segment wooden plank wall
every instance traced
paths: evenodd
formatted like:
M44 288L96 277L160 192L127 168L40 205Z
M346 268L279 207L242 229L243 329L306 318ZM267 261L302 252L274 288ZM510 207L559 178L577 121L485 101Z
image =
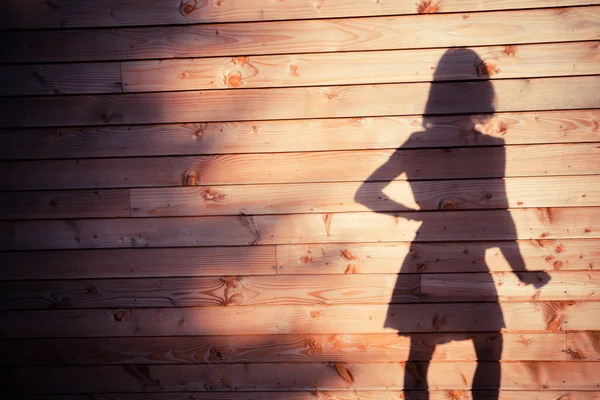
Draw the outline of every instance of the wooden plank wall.
M0 5L0 365L0 392L9 398L63 400L350 399L600 399L600 2L588 0L441 0L437 1L347 0L4 0Z

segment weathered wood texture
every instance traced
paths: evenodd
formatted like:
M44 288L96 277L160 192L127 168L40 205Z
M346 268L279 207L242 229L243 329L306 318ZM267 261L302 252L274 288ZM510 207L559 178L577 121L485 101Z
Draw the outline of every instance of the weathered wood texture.
M451 1L299 0L5 0L0 6L0 382L2 395L31 400L368 399L443 400L516 400L599 399L600 378L600 127L600 3L580 0L455 0Z
M250 216L245 214L234 216L150 218L144 219L113 219L26 221L12 221L0 222L0 250L25 250L48 249L161 247L184 246L211 246L304 243L365 242L386 242L402 240L420 242L424 241L489 240L546 239L600 238L600 208L553 208L471 211L446 211L435 213L420 212L406 213L343 213L275 215ZM358 232L356 226L362 226Z
M395 242L382 244L373 243L304 245L277 245L277 261L274 246L206 248L136 249L101 250L69 250L46 252L0 252L0 263L3 267L0 279L6 280L169 277L240 275L274 275L276 264L278 274L313 274L428 273L511 271L515 265L518 271L571 270L593 270L600 262L600 242L594 239L578 240L558 240L536 239L528 241L519 241L507 249L504 242L406 243ZM467 256L484 252L485 258ZM517 262L519 256L525 260L522 266Z
M395 211L395 205L388 198L414 209L419 210L460 209L478 209L543 207L600 206L600 176L588 176L542 177L471 180L415 181L417 182L393 181L385 189L386 198L382 197L379 182L366 183L361 182L302 184L249 185L237 186L214 186L134 189L130 190L132 217L172 216L235 215L242 210L248 214L269 214L368 211ZM356 194L361 186L361 195ZM75 211L72 217L78 217Z
M3 297L0 301L0 309L47 309L210 306L246 306L259 305L268 306L291 305L378 304L479 301L595 301L600 300L600 271L553 271L546 277L551 280L539 290L526 282L542 282L544 274L533 272L515 274L501 272L472 274L458 273L448 274L406 275L400 278L393 274L310 276L229 276L210 278L184 278L113 280L0 282Z
M299 245L277 245L278 274L298 275L302 274L393 273L446 273L502 271L511 271L516 265L516 271L524 271L523 267L531 271L558 270L593 270L600 262L600 240L558 240L534 239L527 241L518 241L507 247L507 242L405 243L355 243ZM523 264L518 263L522 257Z
M0 22L5 29L28 29L150 25L236 22L343 17L376 16L407 14L418 14L468 12L510 9L523 9L543 7L588 5L595 3L584 0L549 0L539 1L495 0L483 2L475 0L464 0L430 4L426 1L415 3L397 1L376 3L366 0L339 0L308 3L303 0L290 0L283 2L274 2L266 0L235 0L211 2L168 0L79 0L60 0L49 4L32 0L21 1L13 0L5 0L0 8Z
M528 332L535 331L582 330L589 331L600 330L600 320L588 316L600 313L600 302L551 301L547 302L504 303L437 303L431 304L292 306L267 307L263 306L229 307L137 308L33 311L0 311L0 329L7 338L170 336L254 334L258 335L312 333L327 334L338 331L342 326L345 333L387 333L480 332L499 330Z
M69 218L78 217L82 218L111 217L127 217L131 215L130 210L129 191L121 189L115 190L91 190L57 191L12 192L0 192L0 219L25 219L48 218Z
M447 54L445 49L316 54L218 58L185 59L126 62L122 63L123 87L125 92L239 88L264 88L284 86L302 86L367 83L415 82L438 80L468 80L599 74L600 70L600 55L597 42L583 42L534 45L486 47L476 49L477 53L461 48ZM443 55L450 65L445 67L441 73L436 69ZM464 65L469 65L473 67L465 71Z
M531 43L533 38L538 43L569 41L597 40L599 35L600 6L492 12L465 14L451 14L420 16L396 16L369 18L322 19L311 21L255 22L250 23L159 27L44 31L0 32L0 51L5 62L16 63L33 62L87 61L222 56L370 50L516 44Z
M345 390L359 388L377 390L411 388L419 389L420 385L419 375L409 373L412 364L420 371L420 364L382 363L337 363L333 365L321 364L258 364L250 366L236 364L213 366L209 365L179 366L82 367L45 368L39 367L10 369L9 390L19 390L28 393L43 393L54 392L64 387L68 388L68 392L100 392L104 391L123 392L131 391L146 392L181 391L289 390L340 389ZM493 378L494 363L480 363L486 378L475 382L475 389L497 389L498 385L507 389L534 390L595 390L600 381L600 363L586 362L514 362L501 364L501 381L495 382ZM445 363L431 363L429 370L429 388L438 390L451 389L469 389L477 363L471 362ZM406 371L410 376L405 383L401 377ZM258 388L254 383L259 381L263 383ZM36 378L34 382L29 381L32 376Z
M431 147L477 147L496 144L500 137L506 145L523 144L600 142L600 110L571 110L562 111L515 113L499 113L489 117L489 121L476 126L483 135L474 133L465 126L464 116L443 116L427 117L433 126L425 131L423 118L419 116L399 117L364 117L356 118L206 123L169 125L93 126L79 128L35 129L0 129L0 159L37 159L177 155L338 150L395 148L401 145L406 148ZM484 120L484 116L475 116L474 120Z
M142 249L101 250L34 252L0 252L0 264L2 268L0 280L65 279L98 278L181 277L235 275L276 275L276 255L274 246L246 247Z
M225 399L232 400L397 400L406 395L402 390L383 390L311 390L313 391L272 392L196 392L129 394L108 394L96 395L96 399L105 400L221 400ZM464 400L482 399L487 400L554 400L558 399L583 400L600 400L600 391L587 391L567 390L563 391L543 390L528 391L518 390L478 390L474 392L467 390L452 390L411 390L409 394L411 400L445 400L449 399ZM67 394L63 395L44 395L45 400L90 400L88 395ZM15 397L7 394L7 400L39 400L39 395L25 395Z
M394 180L404 173L414 180L425 179L496 178L507 177L557 175L596 175L589 180L597 180L600 173L600 146L596 143L579 143L575 144L469 148L413 149L405 151L383 150L277 153L201 156L63 160L9 161L0 162L0 178L8 190L71 189L98 188L249 184ZM276 169L265 168L265 165L278 165ZM375 175L371 174L385 164Z
M21 339L0 341L0 347L4 355L0 362L0 366L43 366L147 364L214 364L267 362L282 363L329 362L402 362L408 359L411 346L417 346L410 358L414 361L477 361L474 344L484 349L481 361L497 360L501 356L505 361L527 360L564 361L582 358L591 361L597 360L597 352L589 348L591 332L573 334L567 347L564 332L539 333L506 333L501 336L497 333L431 333L415 334L411 338L394 333L380 334L278 335L258 335L127 338L67 339Z
M95 395L98 400L228 400L399 400L406 394L401 390L310 390L312 391L274 392L186 392L131 394L109 394ZM600 400L600 391L589 391L567 390L563 391L545 390L526 391L520 390L479 390L475 391L451 389L449 390L411 390L409 394L411 400L446 400L450 399L463 400L481 399L486 400L555 400L559 399L580 400ZM89 395L66 394L64 395L44 395L44 400L89 400ZM23 395L15 396L7 395L7 400L39 400L40 395Z
M229 91L216 90L202 91L144 93L140 94L63 96L0 98L0 127L34 127L80 125L94 124L98 125L214 121L232 121L262 119L269 120L282 119L401 115L424 114L483 113L518 111L594 108L600 107L600 81L594 76L498 80L493 87L491 81L416 83L259 89ZM495 92L496 103L472 101L473 93L484 93ZM433 99L428 98L431 90L443 94Z
M93 93L122 93L121 71L119 62L106 63L62 64L20 65L0 66L0 95L5 96L30 95L50 95Z

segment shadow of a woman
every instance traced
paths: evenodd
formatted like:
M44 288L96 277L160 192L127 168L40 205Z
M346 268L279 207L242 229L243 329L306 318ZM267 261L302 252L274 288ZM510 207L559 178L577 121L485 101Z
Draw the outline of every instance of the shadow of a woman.
M484 266L486 249L499 247L514 272L527 271L518 247L515 225L508 210L508 203L502 179L505 172L504 142L502 138L485 135L475 129L477 125L489 121L495 109L495 93L491 81L434 83L451 77L470 78L474 70L481 76L485 65L474 51L466 49L451 49L446 52L440 60L435 72L423 118L424 131L413 133L404 145L397 149L387 162L371 174L355 194L356 201L368 207L373 197L386 202L385 212L407 212L400 215L408 220L421 221L415 210L393 200L383 192L393 179L405 172L417 205L431 200L431 193L423 179L432 178L423 175L423 171L433 171L438 179L453 177L466 171L473 171L472 177L481 177L482 172L487 178L498 178L500 203L495 202L497 208L493 220L488 221L498 231L502 231L507 240L476 246L475 255L472 250L464 260ZM492 353L485 341L472 339L478 361L471 388L494 390L495 394L473 391L472 399L497 400L501 379L500 361L502 350L502 339L501 330L506 327L496 291L492 289L481 301L492 303L489 313L478 321L495 341L495 348ZM482 138L486 146L495 146L493 152L487 152L483 173L481 156L475 151L454 154L453 150L442 157L435 157L427 161L438 165L423 165L421 157L411 157L411 148L422 135L434 135L443 143L448 143L444 136L456 134L456 127L460 128L465 137ZM396 329L399 335L406 335L411 339L411 345L404 380L404 389L428 390L427 372L435 347L424 355L422 351L421 334L401 331L397 315L392 319L389 312L385 327ZM414 271L414 258L418 255L412 244L411 250L403 262L396 285L399 289L404 275ZM529 274L516 274L523 283L541 287L549 280L549 276L541 271L532 279ZM452 209L482 207L469 202L447 203L441 197L439 204L440 212L453 212ZM427 240L428 232L436 232L436 226L429 226L431 218L425 218L418 230L420 240ZM453 120L454 129L440 123L434 114L460 113ZM477 280L480 284L494 289L494 282L491 274L487 273ZM444 343L460 337L463 341L467 335L449 336L434 343ZM424 254L421 247L419 258L434 259L442 255ZM428 393L419 393L419 400L429 399ZM456 193L452 197L460 200L462 193ZM445 223L450 223L461 219L448 219ZM481 211L481 218L486 218L486 211ZM405 392L406 398L411 398L411 392ZM464 316L466 332L468 316ZM486 196L484 188L481 196ZM448 232L455 231L449 227Z

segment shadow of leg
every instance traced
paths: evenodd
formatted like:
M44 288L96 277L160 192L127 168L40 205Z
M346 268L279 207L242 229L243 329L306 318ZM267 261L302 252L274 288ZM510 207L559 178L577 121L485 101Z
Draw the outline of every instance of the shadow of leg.
M474 344L478 362L473 381L472 389L473 391L472 396L473 400L498 400L501 381L501 367L500 360L502 352L502 336L500 332L496 332L489 336L493 337L496 342L494 356L490 358L490 353L484 343L475 341ZM485 394L479 391L487 389ZM496 392L490 392L491 389Z
M429 400L427 374L430 360L434 350L428 353L427 359L423 360L423 352L419 350L419 347L416 338L410 336L410 347L409 356L406 365L404 379L404 392L406 400ZM416 393L412 391L419 391Z

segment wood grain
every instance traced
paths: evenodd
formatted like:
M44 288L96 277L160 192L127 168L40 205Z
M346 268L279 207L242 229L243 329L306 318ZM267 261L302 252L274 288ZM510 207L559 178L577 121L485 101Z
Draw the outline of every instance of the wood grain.
M416 14L430 11L415 4L402 2L384 2L376 3L366 0L329 0L325 2L309 3L302 0L290 0L283 2L274 2L266 0L238 0L223 2L181 2L177 0L90 0L61 0L56 2L57 7L31 0L6 0L0 9L0 23L7 29L71 28L80 27L123 26L148 25L238 22L272 20L301 19L410 14ZM523 9L543 7L589 5L590 1L576 0L542 1L490 0L483 2L475 0L461 0L444 3L434 12L444 13L455 12L468 12L509 9Z
M266 307L260 306L232 307L211 307L98 309L80 310L0 311L0 329L6 338L138 337L150 336L234 335L245 334L328 334L339 331L342 326L345 333L407 333L517 331L523 332L540 331L581 330L589 331L600 330L600 321L589 317L600 311L600 302L555 301L551 302L507 303L453 303L377 305L297 306Z
M2 265L0 280L67 279L110 278L174 277L237 275L274 275L276 262L274 246L247 247L138 249L99 250L36 252L8 252L0 253L0 265Z
M428 130L423 129L424 122L422 117L413 116L271 121L261 121L159 125L119 126L97 126L77 128L0 130L0 159L36 159L175 155L339 150L396 148L401 145L406 148L429 147L483 146L496 144L499 137L507 144L600 142L599 110L556 111L516 113L496 113L486 122L475 127L485 135L473 134L461 116L443 116L427 117L432 126ZM487 116L477 115L474 120L485 121Z
M2 310L31 309L114 308L145 307L231 306L253 306L363 304L385 304L480 301L499 302L524 301L597 301L600 287L600 273L595 271L553 271L548 274L532 273L513 273L427 274L421 277L415 274L397 276L393 274L310 276L227 276L212 278L186 278L114 280L0 282L0 289L3 294L0 304ZM531 283L541 286L537 289Z
M174 216L235 215L242 210L249 214L269 214L366 211L394 211L394 201L412 209L435 210L448 208L461 209L475 209L543 207L600 206L600 176L573 176L568 177L541 177L471 180L413 181L394 181L385 187L386 198L381 195L381 184L377 182L364 183L360 182L332 183L184 187L178 188L150 188L130 190L132 217ZM74 211L72 217L79 217Z
M9 31L0 33L0 51L7 63L120 60L269 54L399 49L406 48L448 47L597 40L599 35L600 6L474 13L465 18L463 14L450 14L353 18L305 21L255 22L250 23L134 28L60 30L54 31Z
M343 242L440 241L472 240L477 241L532 239L550 240L575 238L600 238L600 208L573 208L516 209L512 210L459 211L396 213L359 213L274 215L252 216L247 215L212 217L174 217L139 219L117 219L18 221L0 222L0 250L31 250L52 249L214 246L272 244L329 243Z
M304 274L381 273L448 273L502 271L512 271L514 267L519 273L525 271L518 260L522 257L525 269L533 271L556 270L593 270L600 262L600 240L556 240L534 239L515 242L513 246L507 246L506 242L408 243L352 243L297 245L277 245L278 273L298 275Z
M47 95L97 93L122 93L122 88L120 64L116 62L108 63L58 64L14 65L0 66L0 96Z
M254 120L404 115L423 114L484 113L511 111L562 110L600 107L600 80L593 76L498 80L493 83L486 81L419 83L256 89L229 91L218 90L95 95L0 98L0 127L41 127L48 126L133 124ZM463 123L467 123L472 119L464 116ZM496 101L492 102L494 92Z
M568 332L567 337L567 347L566 353L570 360L581 360L600 361L600 332Z
M122 62L123 88L126 92L244 88L258 88L376 83L413 82L452 80L469 80L600 74L600 54L597 41L576 43L560 43L536 45L501 46L454 50L440 49L314 54L159 60ZM437 62L443 57L444 63L441 67ZM486 68L486 73L482 73L481 62Z
M130 217L129 190L117 189L115 190L89 190L55 191L19 192L0 192L0 219L25 219L48 218L71 218L75 217L88 218Z
M403 390L343 390L339 391L323 390L312 391L274 392L184 392L133 394L103 394L101 400L224 400L333 400L394 400L401 399L404 394ZM555 400L561 398L575 400L598 400L600 396L600 391L581 391L567 390L563 391L541 390L531 391L499 390L477 390L476 394L477 398L491 400ZM413 400L446 400L453 397L460 400L474 400L473 392L466 390L433 390L425 391L411 390L410 395ZM45 400L89 400L89 395L66 394L64 395L44 395ZM38 400L38 395L12 397L8 395L7 400Z
M419 374L414 377L410 374L411 364L406 367L400 363L342 363L334 365L318 364L258 364L250 366L237 364L213 366L209 365L105 367L59 367L52 368L36 367L11 369L10 374L9 389L23 391L27 393L42 393L65 391L71 393L105 391L114 392L135 391L139 392L192 391L279 390L350 389L359 388L375 390L380 389L420 388ZM573 363L567 362L517 362L501 364L501 380L495 383L494 363L481 363L482 372L486 378L476 381L475 389L497 389L498 384L505 389L552 390L594 390L599 381L600 363L586 362ZM429 388L438 390L470 388L477 363L473 362L456 363L432 363L429 368ZM340 373L340 369L348 374L349 379ZM403 378L405 373L409 374L405 383Z
M226 276L211 278L185 278L79 281L52 281L0 282L0 290L3 294L0 304L0 309L102 308L216 306L240 306L261 305L265 306L331 304L369 304L410 303L419 301L419 277L415 275L408 275L405 280L397 282L397 275L339 275L326 277L320 276L309 277L279 276L266 277ZM565 284L565 289L569 288L569 284Z
M500 146L432 149L342 151L320 152L247 154L203 156L60 160L8 161L0 162L0 178L6 190L70 189L132 187L214 185L360 181L390 181L396 179L405 180L438 179L485 178L567 175L600 175L600 146L596 143L578 143L557 145ZM276 169L264 167L267 165L277 165Z
M496 333L449 333L415 334L411 338L394 334L260 335L128 338L50 339L21 339L0 341L3 356L0 362L0 366L34 366L179 364L267 363L332 362L400 362L408 360L411 343L415 348L413 361L477 361L473 343L483 349L480 361L495 360L535 360L558 361L572 359L566 354L565 333L506 333L501 336Z
M480 274L426 274L420 277L420 302L497 301L503 302L512 301L594 301L599 300L600 292L600 274L596 271L552 271L547 274L549 281L545 282L544 277L534 273L520 273L516 274L500 272L489 274L484 273ZM545 285L538 288L525 282L533 282ZM397 281L403 283L403 278Z

